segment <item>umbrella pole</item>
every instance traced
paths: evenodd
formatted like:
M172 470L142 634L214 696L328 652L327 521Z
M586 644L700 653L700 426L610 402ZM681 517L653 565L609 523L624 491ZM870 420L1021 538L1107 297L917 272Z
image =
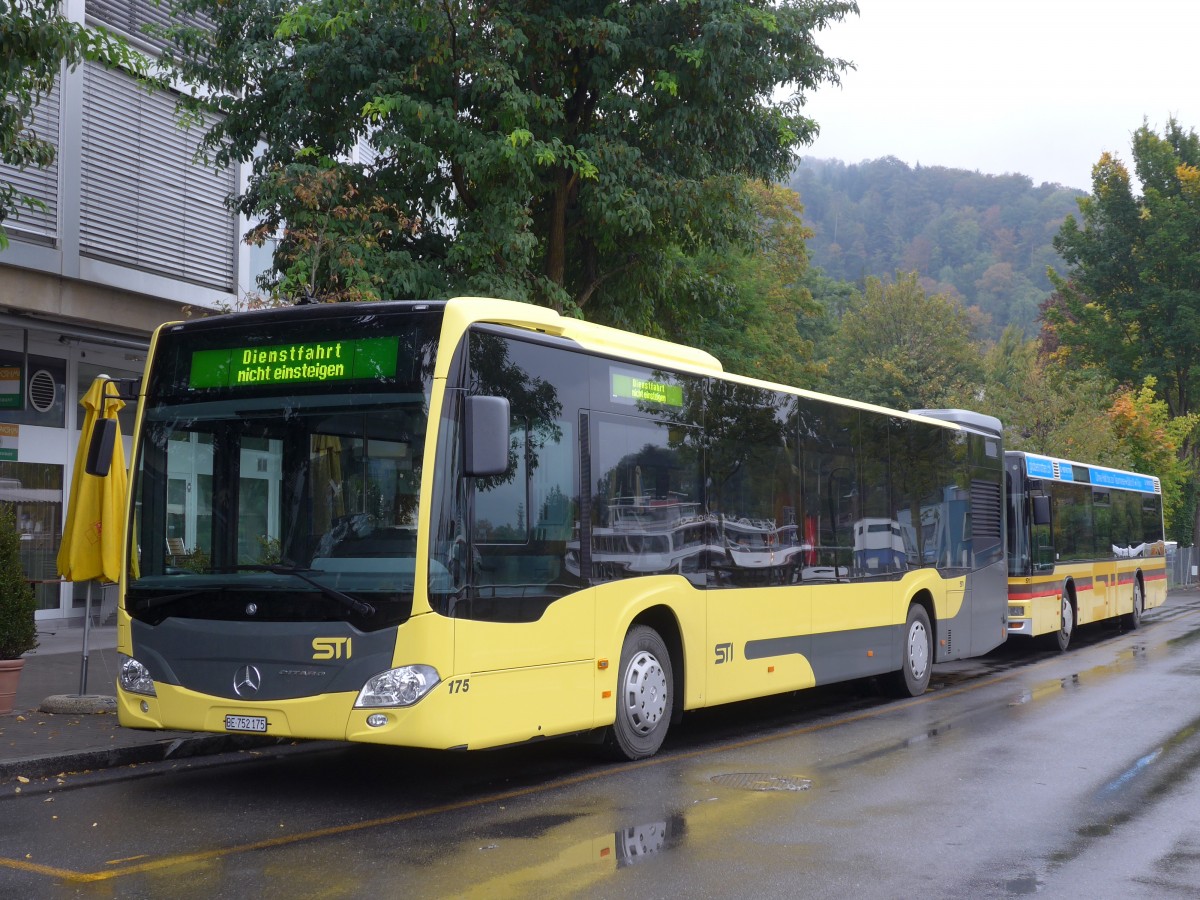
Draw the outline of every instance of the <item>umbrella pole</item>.
M91 602L92 580L88 580L85 604L85 616L83 634L82 656L80 682L79 695L84 696L87 692L88 659L91 613Z

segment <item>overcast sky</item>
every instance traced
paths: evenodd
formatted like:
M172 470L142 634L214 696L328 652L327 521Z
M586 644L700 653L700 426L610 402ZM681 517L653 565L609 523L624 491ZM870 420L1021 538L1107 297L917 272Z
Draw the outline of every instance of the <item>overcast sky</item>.
M938 165L996 174L1021 173L1034 179L1090 191L1092 166L1106 149L1131 165L1130 136L1146 117L1158 133L1171 115L1185 127L1200 131L1200 0L859 0L861 13L817 35L825 54L852 61L857 70L845 73L841 87L823 87L809 98L807 112L820 124L821 136L801 154L853 163L892 155L909 164Z

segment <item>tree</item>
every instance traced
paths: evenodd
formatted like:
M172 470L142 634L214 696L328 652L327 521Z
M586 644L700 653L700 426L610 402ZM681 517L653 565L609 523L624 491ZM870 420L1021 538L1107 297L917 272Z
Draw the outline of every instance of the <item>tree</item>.
M1105 152L1093 168L1093 193L1079 200L1080 220L1068 216L1053 243L1070 267L1068 278L1053 277L1058 292L1042 313L1061 354L1070 354L1075 363L1098 368L1119 385L1153 384L1171 419L1190 417L1200 376L1200 251L1200 135L1181 127L1172 117L1160 137L1145 123L1134 133L1132 151L1136 174L1142 185L1142 196L1135 195L1129 170L1115 157ZM1179 454L1188 460L1192 477L1183 490L1184 498L1193 498L1198 447L1185 420ZM1200 519L1196 521L1192 533L1200 535Z
M1105 153L1093 168L1093 193L1079 200L1080 217L1068 216L1053 243L1070 267L1068 278L1054 277L1059 297L1043 311L1059 345L1079 363L1096 366L1118 383L1138 384L1151 375L1172 416L1185 416L1191 411L1200 365L1200 203L1200 137L1170 119L1161 138L1145 124L1133 134L1133 157L1144 194L1135 196L1129 170L1113 155Z
M362 171L357 167L343 165L327 157L301 152L292 164L265 173L259 188L264 197L282 197L292 209L275 251L276 274L260 286L290 296L314 297L319 291L325 301L378 300L383 269L404 263L386 248L395 229L411 227L401 212L377 195L362 200L356 183ZM246 241L260 247L275 236L268 225L260 224L249 232Z
M59 0L0 0L0 47L4 48L0 69L0 96L6 99L0 106L0 163L20 170L51 165L55 157L55 145L38 135L34 122L35 112L41 100L49 94L64 65L69 71L87 59L112 67L121 67L143 78L147 71L145 58L130 49L123 40L101 28L92 29L63 17ZM9 245L3 222L17 216L20 208L35 209L43 205L38 199L19 192L12 182L0 179L0 251Z
M1189 542L1192 533L1193 498L1189 489L1192 477L1189 467L1180 459L1177 451L1192 434L1200 422L1200 414L1171 418L1166 402L1156 396L1154 376L1148 376L1139 389L1125 388L1117 394L1108 412L1118 439L1128 454L1128 468L1155 475L1160 479L1167 534L1169 538Z
M749 246L706 252L690 258L680 251L675 276L676 284L669 289L675 301L661 310L657 324L661 334L712 352L728 371L785 384L802 386L814 383L820 368L813 360L812 323L818 322L823 312L806 288L807 261L805 241L812 233L802 224L800 199L788 187L748 181L742 185L758 223Z
M790 171L793 150L813 139L817 124L803 114L804 96L824 83L836 83L846 63L824 56L814 41L815 32L857 10L852 0L792 0L768 5L730 0L621 4L598 0L563 3L489 2L350 2L346 0L178 0L177 9L208 15L216 27L207 33L176 26L166 59L186 81L209 89L189 103L193 113L210 115L208 146L219 163L254 159L253 173L236 206L271 229L284 225L296 209L287 197L263 189L269 173L290 167L305 150L336 160L364 141L376 156L355 181L362 203L379 198L403 217L382 248L408 260L382 272L381 292L393 295L410 282L439 283L446 292L492 293L637 325L652 323L665 297L673 253L691 254L737 237L750 223L737 219L738 197L718 189L725 178L777 180Z
M970 340L968 317L960 305L941 294L926 295L915 273L899 275L896 282L887 284L876 278L868 279L865 293L845 315L830 345L829 382L833 392L859 400L904 409L944 406L951 397L962 394L965 386L979 382L981 358Z
M1121 449L1107 412L1113 393L1111 384L1097 371L1071 369L1052 357L1040 354L1038 341L1025 340L1018 326L1009 326L984 356L981 384L972 386L955 400L955 404L995 416L1003 423L1006 449L1021 450L1129 469L1129 457Z

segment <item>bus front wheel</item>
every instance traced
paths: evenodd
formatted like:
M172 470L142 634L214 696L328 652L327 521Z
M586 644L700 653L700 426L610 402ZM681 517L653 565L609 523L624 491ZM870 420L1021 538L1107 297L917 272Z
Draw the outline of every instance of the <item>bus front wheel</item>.
M615 722L607 734L606 747L616 759L635 760L651 756L660 749L668 729L672 710L674 687L672 664L665 644L656 630L640 624L630 629L624 640L618 674Z
M916 697L924 693L929 685L933 658L933 637L928 614L923 606L914 604L909 609L903 637L901 670L891 674L890 693L900 697Z

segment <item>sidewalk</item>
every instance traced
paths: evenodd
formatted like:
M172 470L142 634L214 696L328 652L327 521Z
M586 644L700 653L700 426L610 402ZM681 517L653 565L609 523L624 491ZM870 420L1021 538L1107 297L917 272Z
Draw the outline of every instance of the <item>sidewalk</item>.
M217 753L274 744L278 739L253 736L125 729L118 725L115 709L117 662L115 625L90 628L87 687L78 709L108 709L103 712L71 712L72 701L80 692L84 628L79 620L39 621L39 647L26 655L12 715L0 716L0 784L20 777L33 778ZM48 697L56 700L47 707L62 711L40 712Z

